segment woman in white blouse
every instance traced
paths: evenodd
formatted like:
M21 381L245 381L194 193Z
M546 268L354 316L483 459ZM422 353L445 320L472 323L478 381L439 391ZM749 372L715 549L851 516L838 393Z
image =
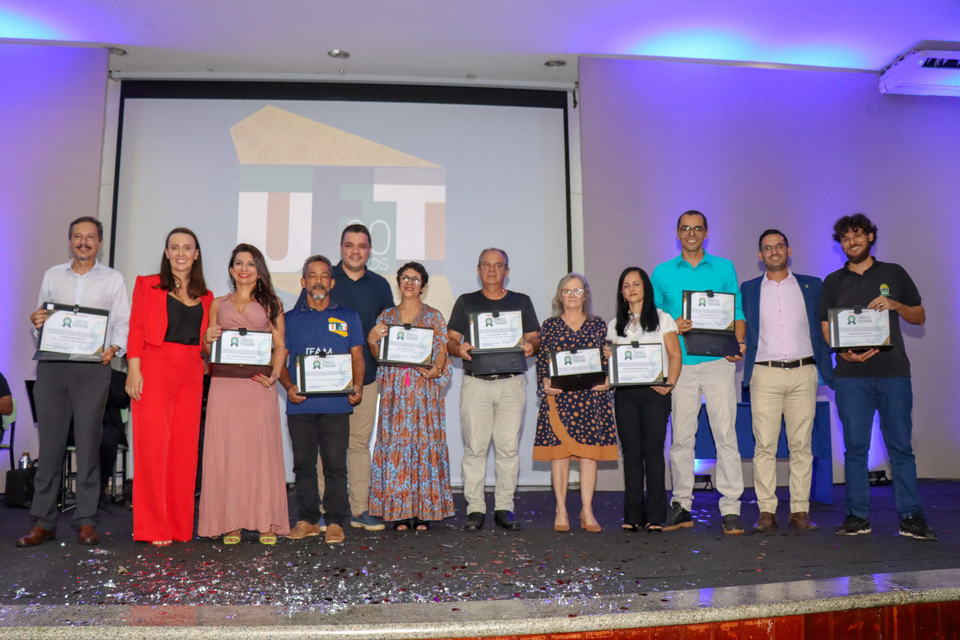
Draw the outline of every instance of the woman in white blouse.
M609 322L607 339L613 344L658 343L662 346L666 383L659 386L627 386L616 388L615 407L618 436L623 450L625 487L623 529L635 532L642 528L649 532L660 532L667 517L664 448L667 421L671 410L671 391L681 374L682 356L675 320L655 306L652 287L647 273L638 267L629 267L622 272L619 281L616 318ZM644 496L644 481L648 490Z

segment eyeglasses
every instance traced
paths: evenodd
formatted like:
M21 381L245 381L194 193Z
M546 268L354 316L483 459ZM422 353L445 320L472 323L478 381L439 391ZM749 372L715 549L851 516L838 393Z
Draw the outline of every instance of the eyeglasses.
M585 290L582 287L577 289L565 289L561 291L561 295L567 297L579 297L583 295Z
M418 276L413 276L401 275L400 278L401 283L407 283L420 284L422 279Z
M688 234L692 232L696 235L700 235L704 233L706 227L700 226L695 226L693 227L685 225L678 228L678 232L682 234Z
M782 251L788 247L783 243L779 243L775 245L765 245L761 247L762 252L768 253L775 249L779 251Z

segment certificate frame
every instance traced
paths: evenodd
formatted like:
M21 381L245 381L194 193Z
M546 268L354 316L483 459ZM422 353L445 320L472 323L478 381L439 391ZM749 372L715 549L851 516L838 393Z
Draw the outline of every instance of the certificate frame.
M310 355L297 355L296 360L296 378L298 394L308 397L314 397L348 395L353 393L352 358L351 353L339 354L329 354L323 351ZM315 360L328 361L332 361L345 359L350 367L350 373L346 384L343 388L326 390L306 390L306 371L309 362L310 367Z
M470 344L473 345L475 351L485 353L508 353L523 352L524 335L523 328L523 319L522 312L518 310L505 310L507 311L477 312L473 312L469 314L470 326ZM480 317L489 315L494 318L498 318L505 314L516 314L520 325L520 337L515 345L508 347L496 347L492 348L482 346L479 333Z
M709 298L720 295L733 297L734 305L734 318L726 328L722 329L700 328L693 327L682 335L682 342L687 355L713 357L740 356L740 345L735 333L736 319L735 315L736 293L718 292L711 290L700 291L690 290L682 290L682 319L692 320L692 298L698 294L705 294Z
M48 302L43 305L45 311L54 313L65 312L73 316L92 316L98 319L102 317L103 327L103 338L94 352L90 353L72 353L43 348L46 342L52 340L53 336L52 332L44 333L51 318L49 316L40 329L37 344L37 349L33 359L47 361L101 362L106 348L106 343L109 324L109 312L103 309ZM63 327L73 326L64 321Z
M384 336L380 344L380 351L378 359L378 364L405 366L416 366L431 367L433 364L433 351L432 347L435 331L432 327L412 325L413 324L386 324L388 330L386 336ZM392 334L411 331L418 333L422 332L424 333L429 332L430 336L430 351L425 359L418 362L413 362L399 358L391 357L390 349Z
M589 347L552 351L548 353L549 364L548 371L552 387L566 391L590 389L595 386L603 383L606 378L607 374L603 366L603 358L602 347ZM601 370L595 371L563 375L558 373L558 359L562 357L568 357L564 354L577 355L586 352L597 352Z
M880 311L857 305L856 306L828 309L828 325L831 350L835 352L846 351L863 352L871 349L888 350L893 348L890 326L891 320L889 309ZM853 312L847 319L866 314L873 318L882 317L886 326L886 337L878 344L863 344L841 345L842 322L839 316Z
M723 333L734 333L736 321L736 293L718 292L711 290L700 291L692 290L682 290L682 318L688 320L692 320L693 310L692 298L703 293L708 298L714 298L720 296L730 296L733 300L733 306L734 316L729 325L724 328L714 328L692 327L691 331Z
M254 331L243 328L237 329L225 329L217 341L211 345L210 364L210 372L212 376L231 378L251 378L257 375L264 375L269 377L273 373L272 356L272 343L273 333L268 331ZM231 334L237 334L241 337L252 334L256 335L269 336L271 343L270 361L265 364L242 363L232 362L223 362L223 340L232 338Z
M612 354L609 360L608 368L610 372L610 384L611 388L646 386L674 386L666 380L666 373L663 369L664 353L663 345L660 343L642 343L634 341L629 343L613 344L611 347ZM661 366L660 374L653 381L639 382L624 382L620 380L620 375L618 353L619 350L654 348L658 349Z

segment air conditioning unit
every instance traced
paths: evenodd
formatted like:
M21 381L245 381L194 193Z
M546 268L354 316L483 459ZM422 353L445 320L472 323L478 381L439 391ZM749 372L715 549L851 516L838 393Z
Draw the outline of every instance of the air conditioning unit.
M960 96L960 51L913 50L899 58L883 70L879 80L879 88L881 93L916 95Z

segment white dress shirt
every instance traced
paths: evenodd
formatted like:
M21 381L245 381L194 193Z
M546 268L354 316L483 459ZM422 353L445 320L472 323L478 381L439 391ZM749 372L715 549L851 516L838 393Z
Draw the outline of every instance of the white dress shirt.
M782 282L777 282L765 276L761 282L760 292L759 337L756 362L780 361L784 362L798 360L813 356L813 351L806 307L799 284L791 271Z
M115 345L121 348L117 355L126 350L129 327L130 307L123 277L119 272L96 261L94 267L88 272L82 275L73 270L72 261L51 268L45 273L42 282L37 307L49 302L67 305L75 305L106 310L109 314L106 341L107 347Z
M647 332L636 322L630 322L624 329L625 336L619 336L616 332L616 318L612 319L608 324L607 340L614 344L629 344L633 342L653 344L658 343L662 346L663 370L665 377L669 370L669 357L664 340L664 335L670 333L678 333L678 328L674 319L668 314L657 308L659 327L655 332ZM631 321L636 320L636 315L631 315Z

